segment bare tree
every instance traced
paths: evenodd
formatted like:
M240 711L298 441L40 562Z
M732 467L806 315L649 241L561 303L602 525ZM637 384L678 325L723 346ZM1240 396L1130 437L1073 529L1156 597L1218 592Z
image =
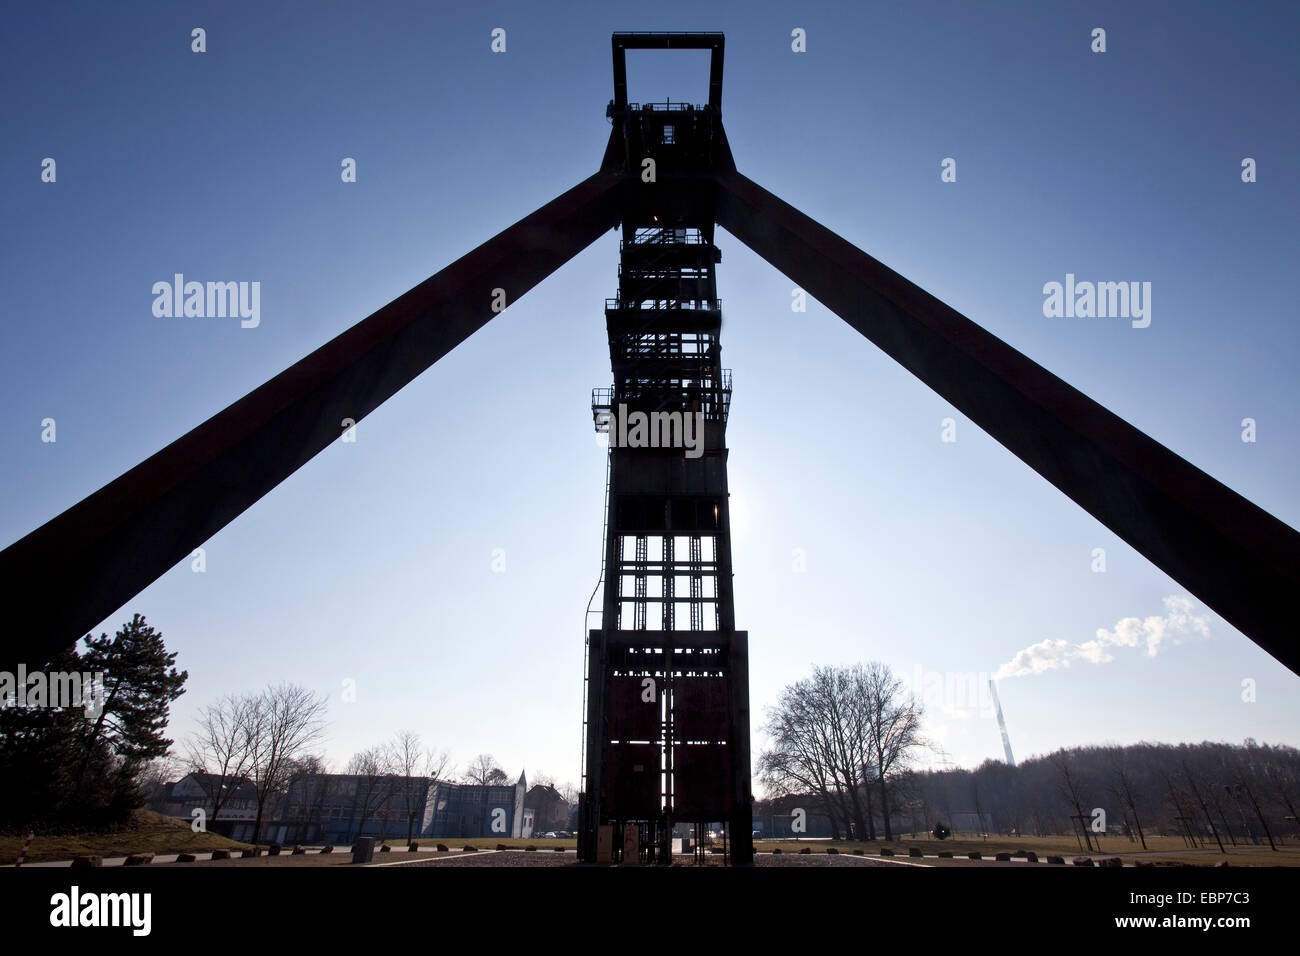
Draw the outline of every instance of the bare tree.
M1291 820L1296 833L1300 835L1300 815L1293 800L1296 782L1294 776L1285 768L1270 766L1265 768L1265 775L1271 790L1278 803L1286 807L1289 815L1287 819Z
M1200 790L1197 786L1191 770L1185 760L1182 767L1187 782L1194 798L1201 808L1209 825L1210 830L1221 852L1226 854L1220 835Z
M314 828L322 824L325 804L331 788L328 763L322 756L308 755L294 761L290 775L289 802L285 809L285 820L296 825L299 840L313 839Z
M414 837L415 824L421 808L419 800L422 791L427 791L430 780L436 780L444 774L449 764L449 756L446 751L424 750L419 735L410 731L399 731L388 746L392 770L401 778L397 786L402 805L401 810L407 819L407 844L411 843Z
M924 744L920 731L922 710L912 694L906 692L904 682L894 675L888 666L873 662L865 668L856 668L853 677L855 696L861 700L859 707L865 711L862 721L867 747L872 757L880 798L880 810L883 820L886 840L893 840L889 799L888 782L906 769L915 750Z
M387 746L379 745L360 751L351 758L346 769L347 773L356 777L357 835L361 834L367 822L374 818L383 819L398 786L393 770L393 754Z
M257 805L252 842L257 843L260 837L264 813L286 789L295 762L323 737L327 702L326 697L294 684L282 684L269 687L255 698L248 717L249 770L256 792Z
M1250 785L1248 774L1239 759L1235 764L1235 786L1237 793L1245 795L1254 810L1272 850L1276 852L1277 848L1274 839L1255 791Z
M507 784L510 780L503 770L498 766L494 757L490 754L478 754L465 770L465 782L481 786L489 786Z
M1063 751L1054 758L1061 775L1060 792L1075 811L1074 819L1083 835L1083 840L1090 852L1093 850L1091 837L1086 822L1087 818L1083 808L1086 797L1082 784L1072 772L1069 760Z
M1203 844L1197 829L1193 816L1187 813L1183 806L1180 788L1176 786L1171 775L1166 771L1161 773L1166 785L1166 797L1174 806L1179 831L1189 846L1195 847Z
M164 789L166 784L178 777L185 764L170 751L161 757L149 761L141 770L137 779L137 785L147 804L153 802Z
M1134 783L1126 765L1124 749L1116 747L1112 756L1113 764L1112 771L1114 779L1110 789L1116 797L1132 814L1133 818L1143 850L1147 849L1145 837L1139 817L1137 807Z
M199 728L187 743L187 764L212 809L208 824L216 822L222 809L241 781L250 774L252 759L252 717L257 708L255 698L248 695L228 695L199 711Z
M831 822L834 836L838 836L837 810L831 797L832 777L827 758L828 749L820 719L810 701L807 681L800 681L783 689L777 705L769 709L767 722L764 729L773 746L760 753L758 764L760 777L769 797L809 795L821 801Z
M834 840L855 826L859 833L866 836L870 825L860 802L864 772L869 762L861 721L861 709L851 694L849 672L834 668L814 668L813 676L785 687L776 706L770 709L765 731L773 745L759 755L759 776L771 797L806 794L820 801L830 821Z
M431 781L440 781L451 772L450 754L446 750L441 751L431 748L425 752L423 767L424 776L428 777Z
M407 822L407 845L412 842L416 818L419 812L417 801L418 790L424 785L418 773L422 767L424 755L419 734L404 730L398 732L388 746L392 770L398 777L395 796L400 799L400 809Z

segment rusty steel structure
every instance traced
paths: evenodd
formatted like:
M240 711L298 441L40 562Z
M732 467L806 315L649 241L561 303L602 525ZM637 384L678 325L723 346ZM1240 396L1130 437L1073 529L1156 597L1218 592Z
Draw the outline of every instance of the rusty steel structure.
M0 571L11 614L0 669L37 668L78 640L339 437L343 419L358 422L498 313L602 235L620 226L623 234L618 297L606 309L614 383L593 401L598 416L616 410L702 415L703 453L693 459L680 448L611 447L602 622L588 636L584 858L600 825L635 826L637 857L665 861L666 835L675 821L727 823L733 863L751 859L746 634L734 630L727 509L725 428L731 385L720 363L714 227L721 226L829 308L1088 512L1288 668L1300 674L1300 647L1290 622L1290 596L1300 590L1300 534L892 270L738 172L722 122L722 34L614 34L614 98L607 112L614 128L597 172L346 331L129 471L0 552ZM710 50L708 103L670 109L628 103L625 52L628 48Z
M699 846L711 823L721 823L733 862L752 862L747 633L735 630L725 433L731 393L730 374L721 364L721 310L714 267L722 258L714 242L716 186L710 177L723 149L720 112L723 36L615 34L613 41L615 95L606 112L614 127L606 163L640 177L622 205L618 296L605 304L613 386L593 391L593 417L610 441L601 627L588 634L584 771L578 849L581 860L598 861L599 827L636 828L636 857L643 862L668 862L674 826L693 823ZM626 49L667 47L709 50L711 83L707 105L627 102ZM615 854L631 855L626 838Z

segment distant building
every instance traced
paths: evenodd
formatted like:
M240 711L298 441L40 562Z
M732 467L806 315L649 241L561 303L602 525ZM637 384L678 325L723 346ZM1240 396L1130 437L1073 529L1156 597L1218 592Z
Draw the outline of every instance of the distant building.
M409 777L392 774L325 774L303 773L291 778L276 824L267 828L269 838L280 843L325 843L349 846L358 836L372 836L380 840L405 840L409 830L413 837L422 835L432 780L426 777Z
M532 827L527 827L525 810L527 789L526 776L522 773L515 785L492 785L460 784L437 781L430 789L424 835L431 837L508 837L525 838L532 835Z
M413 838L464 838L525 837L529 835L525 810L526 779L522 774L517 784L494 786L454 783L427 778L391 775L299 774L291 780L277 824L266 828L269 838L281 843L330 843L349 846L358 836L373 836L380 840L406 840L408 825Z
M528 792L525 799L525 814L531 816L531 827L526 823L524 836L569 829L570 809L569 804L553 785L535 785Z
M204 829L239 841L250 841L257 812L257 791L252 782L246 778L223 779L219 774L191 773L179 781L167 783L156 792L147 804L148 809L192 823L201 817L194 812L201 809Z
M523 773L515 784L484 786L397 775L313 774L295 774L282 798L268 802L263 818L261 842L351 845L358 836L373 836L380 840L405 841L409 830L414 838L526 838L537 832L568 828L568 805L552 787L534 787L530 793ZM257 790L246 778L224 781L217 775L193 773L161 787L148 804L150 809L192 823L195 809L202 809L207 830L241 841L251 841L257 810ZM222 794L221 810L215 811L215 794Z
M753 814L753 828L765 839L829 838L832 834L832 826L820 799L812 795L794 795L755 802Z

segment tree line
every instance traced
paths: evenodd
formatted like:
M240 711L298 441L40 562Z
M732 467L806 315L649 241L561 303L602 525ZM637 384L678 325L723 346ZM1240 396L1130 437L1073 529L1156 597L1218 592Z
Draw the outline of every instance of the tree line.
M1208 741L1196 744L1147 743L1067 748L1020 762L1015 768L991 759L973 770L957 769L911 774L905 787L909 825L926 827L921 821L954 820L959 814L986 832L1008 834L1077 834L1084 843L1100 831L1127 836L1144 846L1147 835L1181 836L1190 844L1215 846L1256 841L1263 845L1298 834L1296 807L1300 799L1300 750L1290 746L1261 744L1249 738L1241 744Z
M1006 834L1075 834L1089 846L1098 834L1123 834L1144 845L1147 834L1181 836L1190 845L1222 846L1240 841L1274 843L1284 835L1298 835L1296 806L1300 799L1300 749L1256 743L1140 744L1074 747L1026 760L1014 767L992 759L974 769L916 770L916 763L931 746L922 733L923 708L889 667L875 662L847 667L815 667L811 676L785 687L762 728L770 744L758 754L758 777L768 795L756 808L758 815L783 815L798 807L820 811L834 839L892 840L898 832L928 833L940 827Z

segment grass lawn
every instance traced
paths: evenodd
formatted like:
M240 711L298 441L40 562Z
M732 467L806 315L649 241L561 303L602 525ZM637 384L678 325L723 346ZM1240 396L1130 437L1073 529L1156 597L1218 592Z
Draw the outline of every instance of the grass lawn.
M422 851L433 848L440 843L447 846L452 853L461 852L465 846L473 846L480 850L495 850L500 844L512 850L523 849L529 846L535 846L539 852L553 852L557 846L568 850L576 850L576 839L558 839L491 837L425 837L415 839ZM407 853L405 838L385 841L393 848L392 854ZM376 854L378 854L381 843L376 841Z
M236 850L248 846L211 833L194 833L186 822L147 810L134 810L127 824L116 830L96 833L66 834L48 834L36 833L26 858L28 862L68 860L80 855L92 854L107 858L149 852L157 854L204 851L225 848ZM26 838L26 834L0 833L0 865L12 866L16 862Z
M756 851L796 853L807 847L814 854L824 854L829 847L848 854L859 848L868 856L878 856L884 846L904 860L913 846L929 857L943 851L951 852L956 860L965 860L969 852L978 852L988 861L998 852L1034 851L1043 862L1048 854L1063 856L1067 862L1077 856L1118 856L1128 862L1178 862L1210 867L1226 859L1230 866L1300 866L1300 847L1293 839L1273 853L1266 846L1228 846L1226 856L1213 844L1190 850L1179 837L1148 836L1145 853L1140 844L1121 837L1102 837L1100 850L1081 851L1078 842L1071 836L987 836L959 833L941 842L930 837L900 838L891 841L755 840ZM74 834L36 834L26 860L32 862L68 860L87 853L107 858L139 853L210 852L215 849L239 850L248 846L214 834L193 832L186 822L145 810L136 810L127 825L109 832ZM485 852L501 846L517 851L533 845L541 853L576 849L576 839L452 838L416 838L424 857L440 842L449 848L448 856L461 854L467 844ZM327 866L351 863L350 847L337 846L332 854L323 856L311 849L306 856L283 856L227 861L202 861L190 865ZM13 865L21 849L25 834L0 834L0 865ZM414 858L406 849L405 837L385 841L393 850L381 855L377 841L374 862L394 862Z
M801 849L810 848L813 854L822 853L832 846L843 854L863 848L865 855L878 856L882 847L889 847L899 857L906 858L910 847L918 847L927 857L943 851L952 852L955 858L965 858L969 852L979 852L987 860L999 852L1034 851L1043 860L1048 854L1063 856L1068 862L1076 856L1105 857L1120 856L1126 863L1139 860L1152 862L1163 861L1181 862L1207 866L1226 860L1232 865L1300 866L1300 848L1293 840L1273 853L1265 843L1262 847L1240 845L1234 848L1226 844L1227 854L1221 854L1213 841L1207 847L1192 849L1179 837L1147 836L1147 851L1143 851L1141 843L1118 836L1100 837L1100 849L1085 850L1073 836L1028 836L978 835L960 833L941 841L927 836L911 839L904 837L891 841L755 840L755 849L765 853L779 847L783 853L798 853Z

